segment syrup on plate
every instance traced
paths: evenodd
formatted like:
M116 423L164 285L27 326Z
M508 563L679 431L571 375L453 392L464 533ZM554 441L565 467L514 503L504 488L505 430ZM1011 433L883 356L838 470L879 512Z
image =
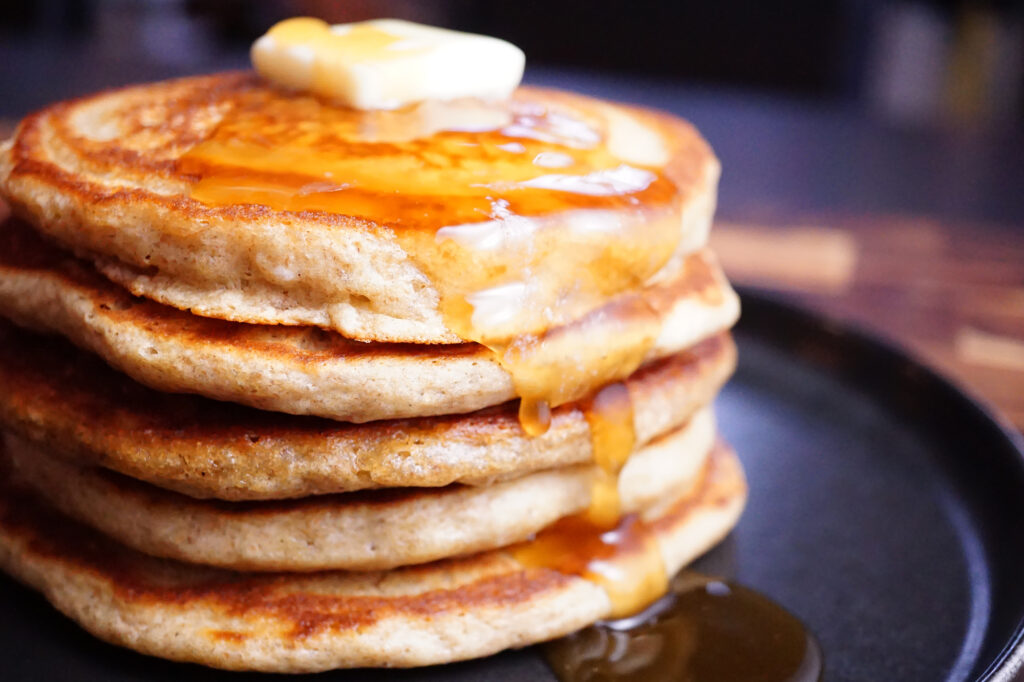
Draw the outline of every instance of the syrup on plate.
M740 585L685 571L675 577L668 594L635 616L602 622L561 639L543 645L545 656L560 682L818 682L823 676L823 656L816 639L795 616L760 593Z

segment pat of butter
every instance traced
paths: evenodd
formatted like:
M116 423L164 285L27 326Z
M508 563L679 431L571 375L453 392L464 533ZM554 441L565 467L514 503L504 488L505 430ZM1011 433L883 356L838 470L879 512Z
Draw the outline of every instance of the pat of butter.
M278 23L254 43L251 52L252 64L262 76L279 85L335 99L349 106L364 110L393 109L424 100L449 100L461 98L506 99L521 82L525 59L521 50L512 44L495 38L426 26L400 20L384 19L351 24L330 25L315 18L294 18Z

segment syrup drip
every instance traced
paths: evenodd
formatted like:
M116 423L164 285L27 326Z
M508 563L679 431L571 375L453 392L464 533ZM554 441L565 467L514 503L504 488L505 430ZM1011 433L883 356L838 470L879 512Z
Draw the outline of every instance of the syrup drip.
M569 111L520 98L495 105L477 101L428 102L394 111L355 111L311 97L258 88L241 95L210 137L183 155L177 170L192 180L191 197L209 204L258 204L282 211L323 211L372 220L391 229L401 247L439 292L441 312L447 326L461 338L486 345L509 372L520 399L520 423L534 437L547 431L552 407L592 396L585 409L598 469L587 523L597 548L616 546L615 531L606 531L620 516L617 477L634 446L632 409L621 381L637 369L660 332L660 317L637 292L672 256L682 240L679 188L660 168L629 164L611 151L641 137L644 146L660 144L658 136L624 113L604 117L607 133L598 133L599 111ZM637 603L637 597L614 597L615 583L596 563L580 573L608 588L615 602ZM665 579L660 563L637 568L652 579L640 601L663 592ZM624 535L632 537L639 521L632 521ZM614 311L601 307L617 297Z
M542 435L549 429L551 421L551 411L550 404L545 400L541 400L522 398L520 402L520 406L518 415L520 424L526 433L534 437Z
M759 593L733 583L720 581L685 571L675 578L670 593L641 613L629 618L603 622L544 646L545 656L560 682L617 682L633 680L647 682L812 682L822 679L823 657L817 641L792 614Z
M492 349L512 375L520 401L519 418L521 426L531 436L542 435L550 425L551 406L584 399L583 412L589 426L592 451L597 470L591 490L591 500L587 516L595 528L609 528L615 525L621 514L618 484L619 474L634 449L635 437L632 402L627 388L620 380L630 375L638 368L660 329L660 319L638 296L632 312L623 316L618 333L610 336L589 334L588 329L593 325L605 322L600 315L591 316L544 336L520 335L507 345L491 344ZM595 394L594 386L602 386Z
M514 557L526 567L551 569L567 575L578 575L602 587L608 595L612 605L612 617L622 617L636 612L660 597L667 590L667 577L655 535L645 522L636 515L623 516L611 530L595 525L585 514L562 518L543 530L532 540L513 549Z
M598 472L592 491L592 497L587 517L597 527L609 527L615 525L621 513L621 506L618 484L619 474L634 449L635 435L633 420L633 408L628 389L622 382L616 382L603 387L586 405L584 413L591 430L591 441Z

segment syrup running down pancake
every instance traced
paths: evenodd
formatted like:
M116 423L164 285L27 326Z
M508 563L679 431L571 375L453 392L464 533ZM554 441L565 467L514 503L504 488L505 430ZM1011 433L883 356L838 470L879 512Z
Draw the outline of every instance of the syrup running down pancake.
M506 546L526 539L562 517L586 511L591 503L593 480L600 470L591 464L554 468L486 486L449 486L441 488L399 488L303 498L298 500L248 502L200 501L104 471L75 466L7 434L7 447L19 477L63 512L146 554L240 570L259 571L372 570L387 569ZM617 479L615 495L621 491L623 513L635 513L692 485L716 439L712 413L703 409L684 426L653 441L633 454Z
M590 428L581 406L570 404L555 409L550 429L541 437L531 437L519 427L515 402L471 414L355 424L267 412L192 396L161 393L138 384L60 338L42 337L0 322L0 419L9 431L79 466L101 466L193 497L232 500L272 500L374 488L443 486L456 482L482 486L550 468L593 463ZM632 404L637 447L681 425L712 400L735 366L735 345L724 334L647 367L625 381Z
M602 570L616 594L630 594L638 583L661 582L723 537L734 524L746 499L746 488L738 462L727 446L717 446L698 485L636 519L627 519L618 534L591 527L582 528L583 537L555 530L541 552L529 553L529 545L384 572L346 572L245 574L157 559L127 549L52 511L48 505L4 481L0 497L0 567L42 592L58 608L100 638L155 655L228 669L286 672L311 672L343 667L409 667L472 658L566 634L617 611L604 588L583 576ZM643 569L613 571L614 566Z
M473 341L485 345L510 377L526 432L539 436L550 426L550 408L580 399L633 373L672 327L649 288L673 276L685 255L702 244L710 224L719 166L704 142L687 124L667 116L556 92L521 89L506 101L427 101L394 111L359 111L243 76L217 76L133 88L51 108L23 122L0 161L0 181L15 208L45 233L94 259L106 274L134 292L205 315L241 321L321 325L361 340L433 342ZM321 415L353 420L423 414L407 411L370 417L351 410ZM620 445L602 461L615 462L629 453ZM384 331L366 330L366 310ZM484 406L452 402L451 412Z
M318 325L361 340L426 342L499 341L576 319L611 296L643 285L676 256L703 244L710 222L719 167L708 146L688 124L673 117L560 92L522 88L508 102L427 102L396 111L361 112L298 93L287 93L249 74L227 74L138 86L54 106L26 119L0 155L0 185L16 211L48 235L101 264L105 272L138 293L200 314L242 321Z
M0 458L0 564L95 634L144 652L227 668L297 672L366 665L407 666L449 661L542 641L604 618L634 614L666 591L670 576L733 527L746 496L742 472L729 448L716 444L711 402L736 362L729 329L739 315L739 302L705 243L715 203L719 163L693 126L671 115L552 90L520 87L522 52L503 41L393 21L337 26L302 17L278 24L252 47L256 73L221 74L129 87L51 106L26 118L0 150L0 193L16 216L0 223L0 315L29 332L0 324L0 417L9 451Z
M13 220L0 224L0 313L27 327L63 334L137 380L164 391L196 393L266 409L357 422L394 418L464 413L517 398L513 377L490 350L477 344L431 345L358 343L315 328L241 324L200 317L133 296L94 272L90 266L47 243L23 223ZM739 302L710 253L703 251L685 259L675 280L649 288L646 301L662 315L662 331L645 360L673 355L730 327L738 315ZM586 379L603 367L617 375L595 340L645 323L646 314L635 322L630 305L612 306L576 326L552 331L546 338L546 350L562 358L554 365L534 364L530 355L521 360L541 390L545 379L560 387L558 369L579 358L599 360L598 366L581 365Z

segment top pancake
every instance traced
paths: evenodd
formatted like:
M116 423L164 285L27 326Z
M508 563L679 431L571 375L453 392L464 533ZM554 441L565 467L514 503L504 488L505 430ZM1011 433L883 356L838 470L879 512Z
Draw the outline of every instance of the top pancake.
M0 193L42 232L93 261L107 275L137 294L202 315L246 322L321 326L358 340L445 343L534 332L575 319L618 292L650 282L669 261L703 244L712 214L719 164L693 127L673 117L560 92L521 88L509 103L432 103L394 112L358 112L272 87L251 74L223 74L132 87L55 105L25 119L10 142L0 149ZM530 291L522 316L474 335L453 322L452 306L473 294L506 293L524 283Z

